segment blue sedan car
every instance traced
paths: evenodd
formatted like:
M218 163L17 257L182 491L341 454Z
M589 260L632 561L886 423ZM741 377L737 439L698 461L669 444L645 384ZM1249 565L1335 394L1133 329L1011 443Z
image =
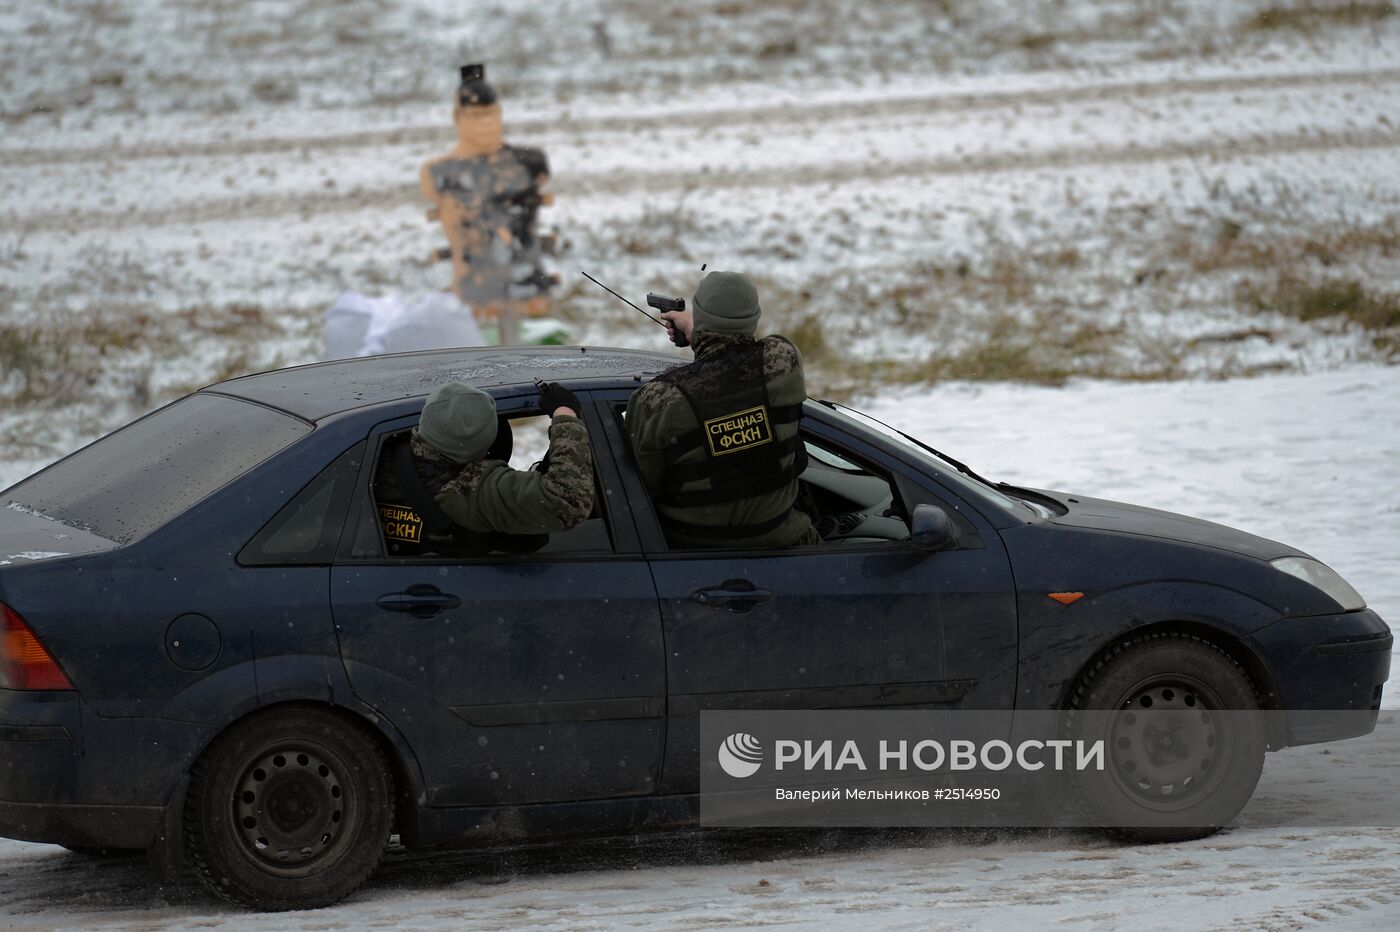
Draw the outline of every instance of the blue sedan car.
M1201 756L1201 765L1257 776L1265 749L1348 737L1371 729L1391 660L1389 628L1333 570L1288 546L1183 516L1080 496L991 485L921 444L842 406L808 402L801 429L809 460L800 485L825 545L784 551L672 551L628 451L622 413L631 391L675 362L671 357L607 348L524 348L439 351L334 362L246 376L201 389L131 424L0 493L0 836L92 849L146 849L161 876L191 871L218 895L261 908L328 905L365 882L393 834L409 847L457 846L474 840L615 831L694 821L699 806L699 713L713 709L1121 709L1155 696L1209 708L1280 710L1266 741ZM464 381L492 392L504 422L539 415L535 378L559 381L579 394L593 447L597 489L592 517L531 553L390 556L373 478L384 449L416 424L425 396L444 381ZM1132 833L1134 796L1155 779L1150 761L1138 760L1134 780L1104 783L1101 821ZM1194 829L1137 831L1144 838L1191 838L1221 823L1218 812ZM1342 727L1307 710L1356 710L1362 724Z

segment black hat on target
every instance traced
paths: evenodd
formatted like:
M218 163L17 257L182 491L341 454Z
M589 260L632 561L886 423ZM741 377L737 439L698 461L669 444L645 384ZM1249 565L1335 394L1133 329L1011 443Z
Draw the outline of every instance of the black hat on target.
M458 104L462 107L479 106L486 106L496 103L498 98L495 89L485 80L485 64L469 64L460 67L461 83L457 93Z

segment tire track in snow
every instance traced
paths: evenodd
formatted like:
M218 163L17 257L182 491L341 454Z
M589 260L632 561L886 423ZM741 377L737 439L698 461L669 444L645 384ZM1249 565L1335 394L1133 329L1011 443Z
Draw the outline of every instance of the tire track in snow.
M944 113L961 113L1036 105L1069 104L1276 89L1324 88L1354 84L1360 89L1400 81L1400 68L1327 72L1307 72L1108 82L1038 89L1018 88L909 96L853 102L781 103L755 107L656 113L643 116L621 114L575 118L522 118L509 121L512 136L610 132L636 133L652 127L706 129L746 122L757 127L837 120L853 116L897 118ZM451 142L451 128L438 123L315 136L285 137L64 148L0 148L0 162L11 167L170 158L212 158L307 150L312 151L392 145L440 146Z
M951 177L1087 167L1128 166L1180 159L1235 159L1332 151L1400 148L1400 129L1330 133L1306 131L1231 139L1198 139L1165 145L1106 148L1096 145L1062 147L1030 152L989 152L875 163L857 161L796 168L766 168L730 171L685 171L576 173L552 183L552 191L570 197L685 191L702 187L706 190L806 186L908 178ZM319 191L289 196L286 192L179 203L154 209L78 217L65 213L6 214L2 220L7 227L32 232L79 232L262 219L293 214L308 216L417 205L419 196L416 184L395 184L342 191Z

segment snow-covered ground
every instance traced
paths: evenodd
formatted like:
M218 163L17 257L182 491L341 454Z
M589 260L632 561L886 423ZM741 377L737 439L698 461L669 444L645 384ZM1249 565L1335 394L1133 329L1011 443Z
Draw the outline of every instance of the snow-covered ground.
M430 858L391 854L370 886L336 908L293 914L243 914L194 894L153 892L138 859L98 865L58 849L0 846L0 873L16 892L0 906L7 929L137 929L314 930L353 928L457 930L778 929L926 930L1027 928L1183 930L1393 929L1400 914L1400 830L1299 830L1290 832L1237 830L1191 844L1135 847L1095 836L1024 833L874 833L697 835L613 840L526 851L440 854Z

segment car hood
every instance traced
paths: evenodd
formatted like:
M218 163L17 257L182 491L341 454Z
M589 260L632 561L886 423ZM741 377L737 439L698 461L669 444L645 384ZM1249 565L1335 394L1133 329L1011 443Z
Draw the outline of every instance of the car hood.
M1146 537L1205 546L1236 553L1267 561L1286 556L1309 556L1303 552L1281 543L1216 523L1166 511L1112 501L1054 492L1046 494L1061 502L1068 512L1050 519L1056 525L1111 531Z

